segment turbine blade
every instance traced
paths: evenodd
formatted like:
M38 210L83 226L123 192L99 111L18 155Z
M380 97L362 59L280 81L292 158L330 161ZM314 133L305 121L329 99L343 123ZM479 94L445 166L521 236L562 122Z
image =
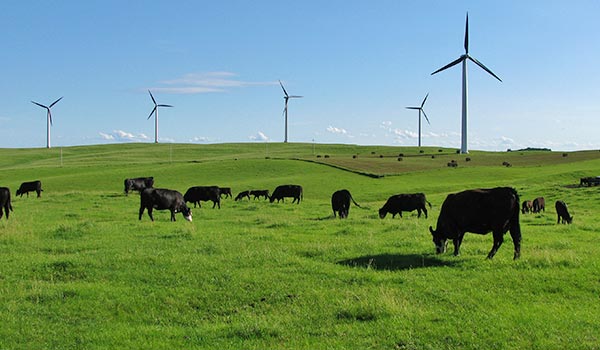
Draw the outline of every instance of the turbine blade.
M48 109L48 107L39 103L38 103L34 101L30 101L33 103L43 108Z
M155 99L149 89L148 91L154 104L156 105L157 104Z
M425 117L425 118L429 125L430 125L429 119L428 119L427 115L426 115L424 110L421 110L421 111Z
M465 38L464 45L465 51L468 55L469 47L469 34L468 17L468 13L467 11L466 20L465 34Z
M173 105L163 104L160 104L156 106L160 107L174 107Z
M279 79L279 82L281 86L285 96L288 97L289 97L289 96L283 85Z
M406 109L417 110L422 109L419 107L405 107Z
M460 57L454 61L439 69L432 73L430 74L433 75L444 70L453 66L463 61L463 60L467 58L464 56L462 56Z
M51 104L50 105L48 108L50 108L60 101L63 97L62 97L58 99Z
M425 97L423 101L422 102L421 107L422 109L428 97L429 93L425 96Z
M47 115L48 117L50 122L50 126L54 125L53 124L52 120L52 116L49 107L47 111Z
M155 106L149 115L147 119L150 119L156 110L157 108L157 106Z
M293 96L287 96L290 98L303 98L303 96L291 95Z
M468 58L494 77L501 82L503 81L495 74L493 72L480 62L474 58L467 56Z

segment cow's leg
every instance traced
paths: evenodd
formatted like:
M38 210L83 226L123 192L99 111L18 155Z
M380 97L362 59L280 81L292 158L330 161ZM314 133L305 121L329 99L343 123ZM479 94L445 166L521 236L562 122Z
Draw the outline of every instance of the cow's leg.
M520 225L518 221L514 222L513 222L510 228L510 234L513 241L514 247L514 255L513 259L517 260L520 256L521 241L522 237L521 234Z
M460 253L460 246L461 246L464 235L464 233L462 233L458 235L458 238L453 239L454 251L454 256L458 256Z
M488 259L492 259L502 244L504 239L504 233L500 230L497 230L493 231L493 240L494 238L493 246L487 257Z
M38 199L40 196L41 198L41 191L40 190L36 190L37 194Z
M152 222L153 221L154 221L152 213L153 209L152 206L150 206L147 211L149 216Z
M220 206L220 200L218 201L217 202L218 209L222 208Z
M425 209L425 205L422 209L425 215L425 218L428 218L428 212L426 208Z
M419 208L417 208L418 216L419 219L421 217L421 213L423 211Z
M143 219L142 218L143 213L145 208L142 206L141 206L139 210L139 220Z
M0 219L2 218L3 214L2 208L0 208ZM5 210L7 214L7 219L8 217L8 210L5 208L7 207L5 207L4 211Z
M176 221L175 214L175 210L173 209L170 210L171 214L171 221Z

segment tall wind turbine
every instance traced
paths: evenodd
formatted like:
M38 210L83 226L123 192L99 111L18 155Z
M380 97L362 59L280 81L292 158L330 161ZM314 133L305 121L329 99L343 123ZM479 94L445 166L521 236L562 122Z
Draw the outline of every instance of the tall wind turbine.
M465 54L461 55L458 59L439 69L432 73L431 76L435 74L462 62L462 115L461 138L461 153L468 153L467 142L467 125L468 107L467 103L468 99L467 65L467 61L470 60L501 82L503 81L483 64L469 55L468 16L467 12L466 20L465 37L464 42Z
M425 117L426 121L430 124L428 117L427 117L423 108L426 100L427 100L428 96L428 94L427 94L421 104L420 107L405 107L408 109L418 110L419 111L418 128L418 146L420 149L421 145L421 115L422 113Z
M158 104L149 89L148 91L154 104L154 107L147 119L150 119L154 113L155 121L155 143L158 143L158 107L173 107L172 105L162 104Z
M288 141L288 100L291 98L301 98L304 96L290 95L289 95L280 80L279 82L280 84L284 93L285 106L283 111L285 118L285 135L284 142L287 143Z
M30 101L33 103L47 110L47 148L51 148L50 133L50 128L52 125L52 123L51 108L63 98L64 97L61 97L48 106L43 105L34 101Z

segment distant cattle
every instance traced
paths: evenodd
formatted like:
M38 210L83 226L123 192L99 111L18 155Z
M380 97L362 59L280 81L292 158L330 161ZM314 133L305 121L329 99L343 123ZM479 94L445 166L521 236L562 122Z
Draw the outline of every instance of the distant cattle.
M585 177L580 179L580 186L595 186L600 185L600 176L596 176L598 177Z
M124 191L127 196L130 191L136 191L140 192L146 188L152 188L154 185L154 181L153 177L139 177L137 178L130 178L124 180Z
M139 213L139 219L141 221L144 210L147 209L149 216L153 222L154 220L152 215L153 209L162 210L170 210L171 214L171 221L176 221L174 213L181 212L185 219L192 222L192 212L186 205L182 195L177 191L166 189L145 188L147 189L142 190L140 195L141 203Z
M269 197L269 190L251 190L248 194L253 196L253 199L260 199L260 197L264 197L264 199L268 199Z
M200 201L209 201L209 200L213 202L213 209L216 205L220 210L220 191L219 187L215 186L195 186L189 188L186 192L184 196L184 201L194 203L194 207L199 206L197 207L201 207Z
M232 194L231 189L230 187L219 187L221 199L225 194L225 198L232 198Z
M557 215L557 224L562 222L564 224L566 223L571 224L574 217L570 215L568 209L567 204L563 201L559 200L555 202L555 207Z
M446 166L451 167L458 167L458 162L457 164L456 160L452 160L446 164L448 165Z
M545 211L545 201L544 197L538 197L534 199L532 203L532 212L534 213L538 213L542 211L546 212Z
M0 187L0 219L2 218L3 214L3 209L7 219L9 218L9 212L13 210L11 203L10 193L10 189L6 187Z
M510 167L513 165L510 163L505 161L501 164L506 167Z
M27 194L27 198L29 194L29 192L34 192L34 190L37 194L37 198L41 196L41 192L43 191L41 187L41 181L37 180L35 181L27 182L23 182L17 190L16 193L17 196L23 196L23 194Z
M510 231L514 246L514 259L520 258L521 233L519 219L519 196L515 189L508 187L499 187L497 188L468 190L453 194L449 194L442 205L441 211L437 223L437 229L429 228L438 254L445 252L448 238L452 240L454 245L454 255L458 255L465 232L481 234L493 233L493 246L487 257L491 260L503 242L505 232Z
M246 198L250 199L250 192L251 191L247 190L239 193L238 194L235 198L235 202L236 201L243 199L244 197L248 197Z
M393 219L397 213L402 218L402 211L406 211L410 212L416 210L418 211L418 217L420 217L422 211L427 219L427 214L426 203L431 207L431 205L426 199L425 194L421 193L416 193L414 194L399 194L389 197L383 207L379 211L379 216L382 220L389 213L391 212Z
M299 204L303 196L303 190L301 186L297 185L283 185L276 187L269 199L272 204L276 199L278 202L286 197L290 197L294 198L292 203L297 202L295 203Z
M336 217L336 211L340 219L347 218L349 214L350 202L351 200L356 206L360 207L360 205L354 201L353 197L348 190L344 189L343 190L339 190L333 193L331 199L332 208L334 217Z
M522 206L521 209L522 214L526 214L527 213L532 212L533 205L531 200L526 200L522 202Z

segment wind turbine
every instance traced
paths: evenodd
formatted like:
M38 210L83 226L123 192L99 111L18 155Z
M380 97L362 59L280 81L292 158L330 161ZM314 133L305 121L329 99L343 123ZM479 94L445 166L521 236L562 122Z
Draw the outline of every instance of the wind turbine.
M279 82L280 84L284 93L285 106L283 111L285 118L285 135L284 142L287 143L288 141L288 100L291 98L301 98L304 96L290 95L288 94L280 80Z
M150 119L152 116L153 113L155 117L155 143L158 143L158 107L173 107L172 105L162 104L158 104L149 89L148 91L152 100L154 104L154 107L147 119Z
M47 148L51 148L50 133L50 128L52 125L52 120L51 111L50 109L64 97L61 97L48 106L43 105L34 101L30 101L33 103L47 110Z
M421 106L419 107L406 107L406 109L410 109L417 110L419 111L418 130L418 146L420 149L421 145L421 112L424 116L429 125L430 123L427 117L423 108L424 104L428 97L428 93L422 102Z
M461 137L461 148L460 152L464 154L468 153L467 142L467 129L468 103L467 61L470 60L501 82L503 81L483 64L469 55L469 45L468 14L467 12L466 20L465 37L464 42L465 54L461 55L458 59L439 69L432 73L431 76L435 74L462 62L462 114Z

